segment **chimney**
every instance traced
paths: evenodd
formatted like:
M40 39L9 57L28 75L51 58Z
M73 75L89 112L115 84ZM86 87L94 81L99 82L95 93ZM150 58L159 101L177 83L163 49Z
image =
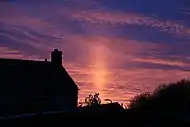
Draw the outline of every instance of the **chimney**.
M56 65L57 66L62 66L62 51L57 50L59 49L53 49L55 50L51 52L51 60L52 64Z

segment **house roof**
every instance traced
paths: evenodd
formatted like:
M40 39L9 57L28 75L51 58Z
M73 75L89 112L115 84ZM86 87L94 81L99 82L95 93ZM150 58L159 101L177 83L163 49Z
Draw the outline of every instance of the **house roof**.
M53 62L43 61L26 60L14 59L5 59L1 58L0 61L0 76L1 74L0 80L8 78L7 81L10 81L11 78L12 80L22 82L22 80L27 82L31 81L36 82L48 82L48 81L52 83L54 82L57 83L64 83L64 87L73 88L78 90L78 87L74 81L63 66L57 67L56 67L51 63ZM35 85L34 83L33 85Z
M58 67L54 66L51 62L43 61L24 60L12 59L0 59L0 100L1 98L2 100L1 95L10 94L8 95L14 94L18 96L19 96L18 93L21 96L26 95L26 96L31 95L31 96L35 94L37 96L51 94L55 94L63 92L72 95L72 93L78 91L78 87L63 66Z

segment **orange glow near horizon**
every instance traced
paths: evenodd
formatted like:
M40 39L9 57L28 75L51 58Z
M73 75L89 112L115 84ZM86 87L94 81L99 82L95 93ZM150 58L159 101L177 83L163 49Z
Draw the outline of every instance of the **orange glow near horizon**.
M105 99L105 95L104 90L105 89L107 84L109 80L107 64L108 64L107 61L107 57L108 53L107 50L108 50L105 46L104 44L99 43L97 46L97 44L90 47L90 63L92 63L92 66L90 72L92 76L92 80L93 84L97 90L98 91L95 91L99 93L101 98Z

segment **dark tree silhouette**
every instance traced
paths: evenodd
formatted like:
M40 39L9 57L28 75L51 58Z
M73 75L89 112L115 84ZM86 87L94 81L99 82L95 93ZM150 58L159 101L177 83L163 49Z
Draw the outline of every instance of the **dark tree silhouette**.
M78 107L83 107L84 103L81 99L78 103Z
M190 81L184 79L180 81L175 83L165 84L160 86L156 88L152 94L148 93L144 93L137 96L133 98L130 102L129 107L131 108L135 108L140 107L146 104L151 103L155 103L155 107L157 103L159 103L159 107L163 105L163 107L170 106L178 108L176 107L179 106L184 106L188 104L189 106L190 100Z
M84 102L80 102L80 106L81 108L84 104L84 106L89 106L100 105L101 103L101 99L99 97L99 93L94 93L96 94L92 95L91 94L87 97L86 97Z
M98 105L101 104L101 99L99 97L99 93L95 93L93 99L93 103L94 105Z
M139 95L138 95L134 97L134 98L130 100L130 104L127 106L131 109L141 107L145 106L145 104L146 106L151 97L151 94L149 93L144 93Z
M78 107L89 106L100 105L101 103L101 99L99 97L99 93L94 93L94 95L90 94L86 97L84 101L80 100L78 103ZM112 100L110 99L104 99L104 101L109 101L107 102L112 103Z
M184 79L179 81L180 82L166 84L162 85L155 89L153 93L147 93L141 94L133 98L130 102L129 106L128 106L130 111L131 110L135 112L135 117L137 117L142 120L142 119L146 120L147 119L163 121L166 120L171 122L169 123L184 123L190 120L190 81Z

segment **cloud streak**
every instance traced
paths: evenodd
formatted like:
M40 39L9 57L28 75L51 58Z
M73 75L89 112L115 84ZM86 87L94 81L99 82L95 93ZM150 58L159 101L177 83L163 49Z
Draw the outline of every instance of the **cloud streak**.
M153 58L137 58L133 59L133 61L138 62L150 63L155 64L165 65L174 66L186 67L190 67L190 63L185 62L177 60L169 60L165 59Z
M190 35L190 28L185 25L186 24L178 23L173 21L165 20L158 19L153 17L149 17L145 15L128 13L129 14L123 13L118 13L102 11L81 11L74 14L73 13L73 18L80 21L85 21L90 22L94 24L103 24L101 23L113 24L126 25L124 24L135 25L140 25L149 26L159 30L162 31L172 34L173 34L179 37L189 37Z

